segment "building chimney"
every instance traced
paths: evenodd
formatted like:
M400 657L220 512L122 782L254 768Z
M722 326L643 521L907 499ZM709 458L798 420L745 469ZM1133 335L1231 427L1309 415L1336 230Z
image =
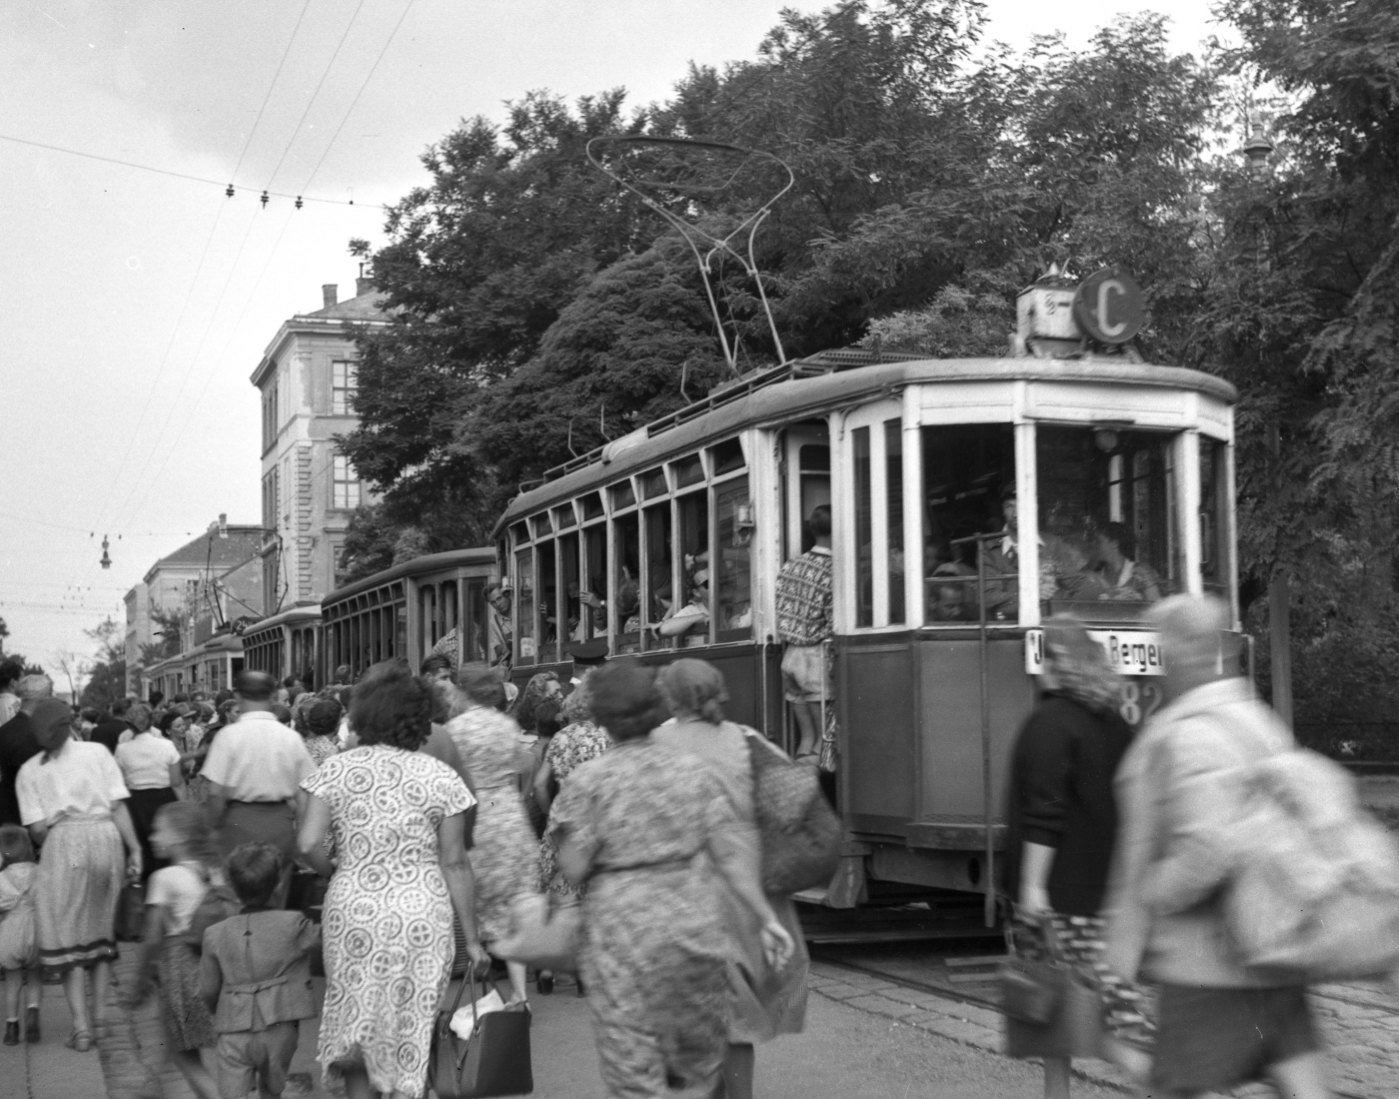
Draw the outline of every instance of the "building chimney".
M362 296L373 292L375 288L373 277L360 275L356 280L356 292L357 296Z
M329 308L337 305L338 289L338 284L323 284L322 288L323 296L323 308Z

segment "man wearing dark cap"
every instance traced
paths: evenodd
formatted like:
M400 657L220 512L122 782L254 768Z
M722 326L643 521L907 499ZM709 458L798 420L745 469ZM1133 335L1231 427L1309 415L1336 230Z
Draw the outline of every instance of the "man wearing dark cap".
M265 672L244 670L235 680L239 714L237 721L221 730L210 748L202 773L210 784L208 803L212 821L219 831L220 845L225 855L244 842L268 843L283 853L289 869L295 853L295 807L301 781L317 769L300 735L277 720L272 711L277 682ZM285 896L285 890L279 895L278 904Z

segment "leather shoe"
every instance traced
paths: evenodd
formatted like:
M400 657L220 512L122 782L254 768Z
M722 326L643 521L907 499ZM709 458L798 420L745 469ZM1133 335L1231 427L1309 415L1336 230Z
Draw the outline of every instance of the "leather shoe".
M5 1025L5 1031L3 1039L3 1044L9 1046L14 1046L19 1044L19 1020L8 1020Z

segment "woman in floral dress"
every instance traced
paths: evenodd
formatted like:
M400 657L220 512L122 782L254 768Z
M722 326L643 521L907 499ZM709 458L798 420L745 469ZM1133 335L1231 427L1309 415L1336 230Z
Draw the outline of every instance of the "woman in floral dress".
M563 715L568 725L552 738L543 763L534 780L535 799L548 814L552 825L550 786L551 778L561 790L570 774L583 764L600 755L612 745L609 737L591 718L589 676L585 676L565 701ZM557 867L557 843L547 827L539 850L539 891L548 893L559 902L575 903L581 898L583 887L570 883Z
M593 1015L603 1077L611 1099L711 1095L724 1060L728 1029L728 935L724 922L722 882L746 903L759 920L764 954L779 969L794 947L763 894L755 860L745 860L733 841L740 821L718 778L692 757L647 736L666 712L650 671L633 658L621 658L599 668L591 677L593 717L606 729L615 747L573 771L553 806L551 831L557 841L559 866L573 883L587 883L579 958Z
M473 880L467 853L466 813L475 801L458 775L441 762L417 751L429 734L434 699L430 686L399 663L372 667L357 686L350 714L360 745L326 760L302 785L308 796L297 845L303 858L320 873L333 875L324 905L323 932L327 981L318 1052L328 1091L343 1079L350 1099L375 1095L417 1099L424 1094L433 1023L449 980L454 951L453 909L467 931L467 950L475 964L487 961L475 934ZM331 865L321 846L328 832L334 836L339 865Z
M534 763L529 745L515 721L497 709L504 699L504 681L499 671L482 664L470 664L459 670L457 681L468 707L445 725L466 770L471 775L478 803L471 860L476 882L476 916L482 939L487 945L512 933L513 903L517 896L534 891L538 870L538 846L526 812L519 786L519 775L529 773ZM526 965L510 961L507 965L512 989L511 1004L526 1001Z

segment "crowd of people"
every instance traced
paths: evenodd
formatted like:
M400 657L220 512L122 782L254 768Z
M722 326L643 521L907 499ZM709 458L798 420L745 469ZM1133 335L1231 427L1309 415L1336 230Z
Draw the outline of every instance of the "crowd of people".
M304 1019L320 1014L318 1057L326 1083L354 1098L423 1096L437 1015L453 976L499 964L508 978L507 1009L530 1010L527 966L501 949L518 930L522 899L545 895L554 908L577 906L576 973L535 972L537 993L569 980L590 1007L608 1095L751 1098L757 1045L804 1028L808 959L791 897L764 893L753 753L781 753L756 731L726 720L724 676L706 661L680 658L657 671L628 656L598 660L567 687L550 671L514 689L499 668L430 656L417 675L401 660L369 667L351 687L347 667L323 690L244 671L228 696L122 701L86 724L40 674L13 681L14 715L0 727L0 961L5 974L6 1044L39 1041L43 976L60 976L73 1020L70 1048L90 1050L108 1012L158 997L170 1052L199 1097L281 1093ZM1116 1061L1155 1095L1194 1096L1269 1074L1295 1099L1327 1094L1304 987L1244 969L1231 951L1208 841L1238 809L1237 768L1290 746L1290 735L1238 674L1226 607L1210 597L1170 596L1151 611L1166 654L1166 706L1136 738L1120 717L1121 682L1081 623L1068 615L1046 620L1039 701L1014 740L1007 793L1007 893L1017 954L1066 958L1100 997L1103 1031L1092 1052ZM790 563L779 587L787 696L800 708L802 755L818 755L820 707L828 700L828 527L809 554ZM142 888L145 918L134 983L109 996L123 896ZM1008 1020L1007 1052L1043 1058L1046 1097L1067 1099L1071 1055L1047 1049L1033 1028ZM327 982L318 1006L310 967L319 954Z
M317 1056L327 1085L352 1096L423 1096L435 1021L452 976L500 964L508 980L507 1008L530 1010L527 966L495 952L514 932L520 898L543 895L582 914L574 973L534 972L540 994L562 979L588 998L609 1095L752 1096L754 1044L803 1027L807 958L790 899L763 894L748 753L778 749L724 718L725 682L710 664L683 659L658 678L632 658L593 662L566 688L552 672L535 676L517 692L498 668L429 656L418 676L401 660L369 667L351 687L347 667L320 691L254 671L239 672L232 692L123 701L88 719L58 699L42 674L12 683L17 706L0 729L0 964L6 974L6 1043L40 1041L43 979L61 978L72 1017L71 1050L92 1050L112 1014L156 1000L171 1058L198 1097L281 1094L305 1019L320 1014ZM112 988L118 949L135 950L134 978ZM324 963L324 1000L316 1004L311 964ZM133 895L143 919L131 928Z

